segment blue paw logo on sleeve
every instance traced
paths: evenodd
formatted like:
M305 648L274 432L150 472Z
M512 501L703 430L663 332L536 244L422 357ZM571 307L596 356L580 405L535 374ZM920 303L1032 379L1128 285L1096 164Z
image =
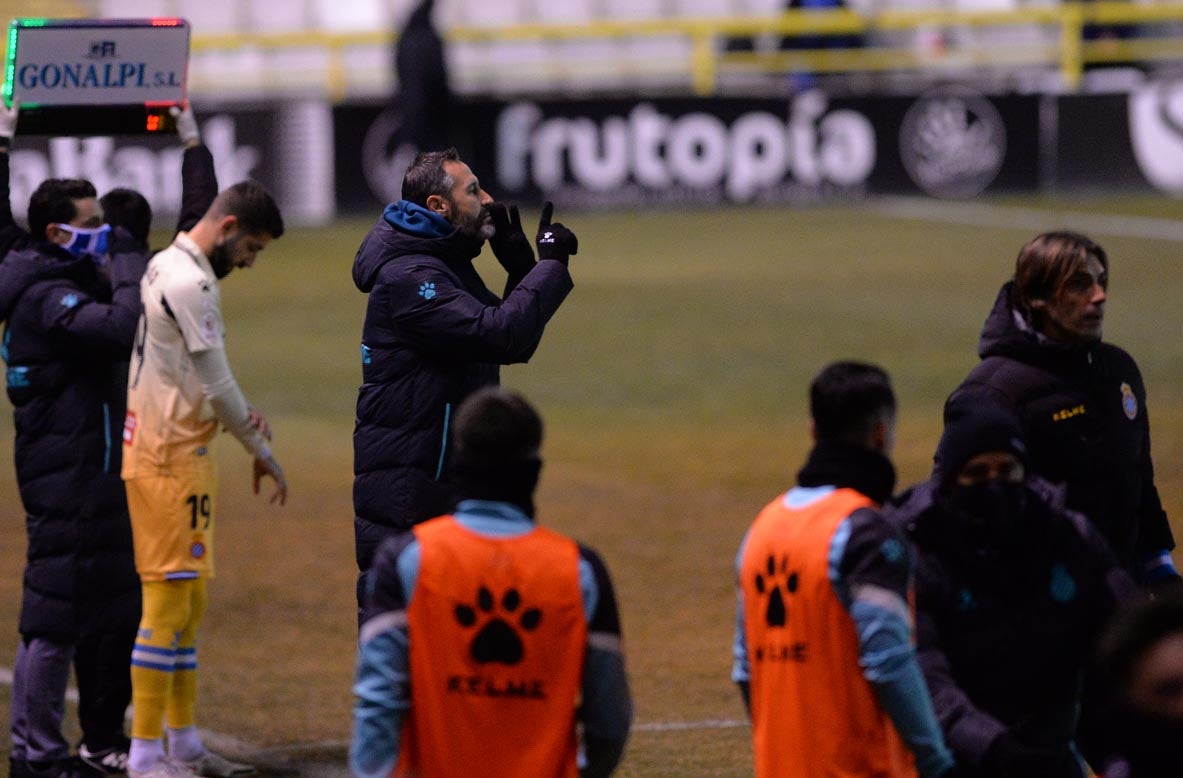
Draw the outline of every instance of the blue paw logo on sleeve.
M423 282L419 288L418 294L426 300L432 300L436 295L435 284L431 282Z
M1049 586L1050 592L1054 600L1060 603L1068 603L1075 599L1077 592L1076 582L1063 564L1057 564L1051 570Z
M78 295L74 293L67 293L61 298L60 303L65 309L70 309L76 306L79 300Z
M1128 383L1123 382L1120 386L1122 398L1122 407L1125 414L1128 419L1133 420L1137 417L1138 407L1137 399L1131 387Z

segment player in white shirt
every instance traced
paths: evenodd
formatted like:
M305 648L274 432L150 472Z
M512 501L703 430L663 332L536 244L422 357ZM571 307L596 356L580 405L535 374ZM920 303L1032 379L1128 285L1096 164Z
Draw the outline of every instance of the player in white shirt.
M236 268L252 267L259 252L283 233L283 220L272 197L257 183L246 181L224 190L196 226L151 260L141 283L142 313L130 366L122 468L131 516L137 568L143 585L143 614L132 658L133 722L128 772L131 778L179 778L197 775L226 776L250 774L254 768L229 762L206 750L195 728L196 670L196 632L206 607L206 580L213 577L213 531L217 490L214 439L219 423L232 433L252 455L256 494L265 475L276 480L271 502L285 503L288 484L269 447L270 430L264 418L247 404L231 372L225 352L218 281ZM163 739L166 718L169 748L166 756Z

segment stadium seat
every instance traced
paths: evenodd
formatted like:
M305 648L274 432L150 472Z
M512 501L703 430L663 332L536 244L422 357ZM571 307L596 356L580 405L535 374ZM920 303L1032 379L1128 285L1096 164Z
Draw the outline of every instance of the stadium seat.
M99 13L102 18L125 18L162 17L175 15L174 4L163 0L102 0Z
M252 2L242 4L242 12L245 30L263 33L304 31L310 28L310 20L306 4L301 2L294 3L289 0L252 0Z
M737 12L736 3L732 0L672 0L671 7L674 16L686 18L731 16Z
M316 29L332 32L347 32L385 30L393 29L394 25L404 19L417 4L419 0L392 0L385 2L374 0L310 0L309 14L313 25Z
M194 31L204 34L227 33L239 33L245 28L245 14L241 12L241 8L246 5L235 0L177 0L173 5L176 15L188 20ZM142 12L136 16L144 16Z
M515 40L460 41L449 46L448 55L453 88L460 92L475 92L501 94L553 88L555 64L549 56L549 49L541 40ZM524 0L454 0L446 5L447 13L442 22L448 27L484 28L492 30L531 21L532 3L528 7Z
M688 64L691 53L691 43L689 39L681 35L659 36L646 35L626 38L620 42L619 52L622 83L641 88L682 87L687 85ZM649 20L668 18L668 4L660 0L604 0L604 10L607 18L618 21Z

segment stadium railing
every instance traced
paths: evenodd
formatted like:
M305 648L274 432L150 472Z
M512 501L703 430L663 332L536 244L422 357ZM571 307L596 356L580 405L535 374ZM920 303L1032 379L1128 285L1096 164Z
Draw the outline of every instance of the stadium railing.
M760 16L605 19L572 23L467 24L458 19L445 26L453 87L461 94L551 94L663 92L712 96L736 90L782 91L790 74L918 75L945 78L974 78L986 73L1037 73L1041 90L1072 91L1079 88L1086 68L1132 62L1154 67L1183 62L1183 2L1128 3L1102 0L996 10L886 10L865 14L850 10L792 10ZM354 98L386 98L394 88L390 51L395 37L392 30L341 31L308 30L206 34L194 27L189 91L196 96L224 99L318 95L336 101ZM861 45L843 48L838 45L855 35ZM1095 34L1097 30L1117 30L1117 35Z

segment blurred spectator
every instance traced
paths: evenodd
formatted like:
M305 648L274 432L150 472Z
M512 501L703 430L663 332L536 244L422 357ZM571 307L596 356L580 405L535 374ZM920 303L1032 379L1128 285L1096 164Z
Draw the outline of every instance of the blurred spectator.
M849 35L800 35L783 37L780 42L780 50L814 50L832 48L850 48L861 47L865 44L861 35L851 34ZM841 10L846 8L846 0L787 0L785 10L799 9L819 11ZM795 92L815 87L818 81L816 74L808 72L790 74L790 84Z
M1165 778L1179 775L1183 760L1183 596L1174 593L1128 609L1118 617L1102 639L1098 653L1098 673L1107 692L1108 721L1119 756L1112 758L1101 773L1104 778Z
M435 0L422 0L410 15L398 35L395 51L395 73L398 84L398 91L394 98L395 108L402 116L402 123L396 139L397 145L410 144L416 151L428 148L443 148L452 145L451 128L452 93L449 87L443 40L435 28L432 17Z

